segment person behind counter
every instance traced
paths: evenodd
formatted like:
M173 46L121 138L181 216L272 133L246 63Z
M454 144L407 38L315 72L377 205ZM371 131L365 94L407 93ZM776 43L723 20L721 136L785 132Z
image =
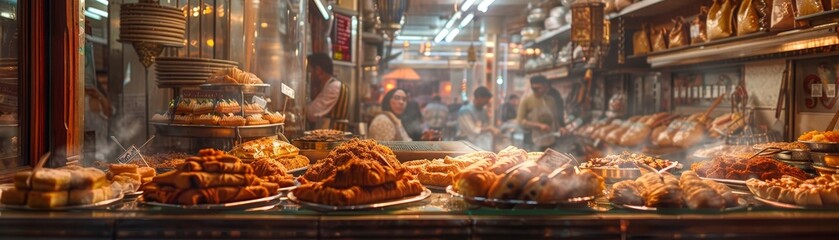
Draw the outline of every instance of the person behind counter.
M375 116L370 125L368 132L368 137L380 141L412 141L412 140L406 131L399 117L401 115L405 112L408 98L405 90L399 88L395 88L386 93L381 102L382 108L382 112Z
M347 86L333 76L333 66L332 59L326 53L315 53L308 56L308 65L307 70L311 76L313 92L318 92L316 96L307 106L307 119L311 123L315 129L333 129L343 131L347 131L348 125L347 115L349 99L349 94Z
M553 134L558 131L563 134L568 131L560 125L560 115L554 112L558 109L556 106L556 101L554 97L548 95L551 87L547 79L543 76L535 76L530 79L531 86L533 93L525 97L520 103L517 113L517 120L523 129L529 130L529 133L525 135L525 144L532 146L530 150L537 151L542 151L553 146L557 142Z
M473 93L473 100L468 104L461 107L458 113L458 137L469 141L484 150L490 151L494 151L493 146L494 136L501 132L490 123L489 116L487 112L484 108L490 101L493 95L486 87L482 86L475 89Z

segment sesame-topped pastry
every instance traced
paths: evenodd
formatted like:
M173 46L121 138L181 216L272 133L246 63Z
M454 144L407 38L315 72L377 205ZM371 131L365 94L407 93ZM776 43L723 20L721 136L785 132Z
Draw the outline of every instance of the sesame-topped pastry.
M237 101L236 100L228 99L223 99L218 102L215 109L216 113L220 113L224 114L229 113L238 113L241 111L241 107Z
M285 115L279 112L270 112L264 115L263 114L263 118L267 120L271 123L283 123L285 119Z
M191 124L193 120L194 119L192 115L176 115L175 114L174 123L179 124Z
M193 119L193 124L206 125L217 125L222 117L220 117L210 113L209 113L207 114L200 115Z
M245 119L247 120L247 125L261 125L267 124L271 123L267 120L263 119L262 115L260 114L257 114L249 116Z
M188 113L193 113L194 109L195 109L196 101L193 99L183 98L185 99L181 99L181 100L178 104L175 111L176 114L183 113L187 114Z
M241 116L234 115L232 114L228 114L228 115L224 117L219 120L218 124L224 126L242 126L246 125L246 119Z
M247 102L244 106L244 110L246 114L260 114L265 112L265 109L264 109L260 106L256 104L247 104Z
M170 115L167 113L163 113L165 114L155 114L151 119L152 122L169 122L171 119Z
M201 99L200 101L199 99L195 105L193 112L195 114L207 114L213 112L214 108L213 104L213 100L207 99Z

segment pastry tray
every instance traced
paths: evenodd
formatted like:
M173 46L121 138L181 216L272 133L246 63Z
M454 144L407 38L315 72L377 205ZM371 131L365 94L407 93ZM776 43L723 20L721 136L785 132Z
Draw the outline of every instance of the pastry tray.
M296 198L293 193L288 193L288 199L304 207L311 208L317 210L332 211L355 210L374 209L410 203L421 201L431 196L432 193L429 189L425 188L419 195L402 198L385 202L359 205L341 206L326 205L304 201L302 201Z
M42 211L56 211L79 210L94 209L100 207L109 205L121 200L125 197L121 192L117 197L95 203L89 204L69 206L65 206L52 208L32 208L25 205L10 205L0 204L0 208L19 210Z
M594 168L580 168L583 169L587 169L604 178L607 182L614 183L625 180L634 180L642 175L640 169L636 168L620 168L596 167Z
M739 198L736 206L720 209L703 209L705 208L700 209L680 208L661 208L661 209L654 207L641 206L622 204L610 203L614 206L618 208L629 209L633 210L646 211L715 211L713 212L719 211L723 212L739 210L746 209L749 205L748 200L741 198Z
M540 202L528 200L508 199L494 199L483 197L467 197L453 190L453 188L450 184L446 189L446 192L456 197L461 198L473 204L491 207L508 208L513 208L517 206L546 207L580 207L587 206L588 202L592 201L597 197L595 196L576 197L564 201L548 202Z
M142 196L136 200L141 203L146 205L153 206L176 209L195 210L230 210L247 209L251 207L257 207L264 206L269 204L273 204L272 201L278 199L283 193L267 197L235 202L219 204L207 204L187 205L171 204L155 202L146 202Z
M807 209L807 207L805 207L793 204L784 203L759 197L754 195L754 199L766 205L776 207L790 209Z
M237 126L204 125L178 124L154 122L148 124L155 126L157 134L166 136L177 137L206 138L236 138L240 137L247 138L266 137L280 135L280 127L285 123L279 123L260 125Z
M268 84L245 84L223 83L209 83L207 84L203 84L199 85L199 88L207 90L213 90L229 92L236 92L240 91L247 94L255 94L264 93L266 89L271 86Z

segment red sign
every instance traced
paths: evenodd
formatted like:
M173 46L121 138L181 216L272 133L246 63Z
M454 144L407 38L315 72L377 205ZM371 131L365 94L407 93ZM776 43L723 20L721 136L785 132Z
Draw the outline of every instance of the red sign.
M335 19L332 34L332 45L333 59L335 60L351 62L352 60L352 37L351 33L352 23L352 17L336 13L335 12L334 17Z

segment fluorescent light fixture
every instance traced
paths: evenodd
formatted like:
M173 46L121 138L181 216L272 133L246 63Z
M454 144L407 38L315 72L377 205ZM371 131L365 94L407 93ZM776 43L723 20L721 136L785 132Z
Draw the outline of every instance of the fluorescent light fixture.
M314 0L316 6L324 18L325 20L329 20L331 17L329 13L321 0Z
M450 42L458 35L460 31L461 30L457 28L455 29L454 29L450 32L449 33L445 38L446 42Z
M450 31L446 28L443 28L438 34L435 38L434 40L435 42L439 42L443 40L447 35L449 32Z
M0 17L1 17L9 19L14 19L14 15L12 13L8 12L2 12L1 14L0 12Z
M107 0L95 0L98 2L102 4L107 6L108 4L109 6L109 1Z
M460 24L460 28L462 28L466 26L473 20L475 14L471 13L470 14L466 16Z
M457 20L461 17L461 12L456 12L448 21L445 26L445 28L452 28L452 27Z
M471 6L474 5L474 4L476 0L466 0L461 7L460 11L464 12L468 11Z
M86 11L90 11L89 12L100 16L103 17L107 18L108 17L108 13L105 11L95 8L88 7Z
M404 35L400 35L395 39L397 40L404 41L402 40L408 41L412 41L412 40L416 41L427 40L427 37L421 36L414 36Z
M496 0L484 0L478 5L477 9L480 11L485 13L488 9L488 7Z

